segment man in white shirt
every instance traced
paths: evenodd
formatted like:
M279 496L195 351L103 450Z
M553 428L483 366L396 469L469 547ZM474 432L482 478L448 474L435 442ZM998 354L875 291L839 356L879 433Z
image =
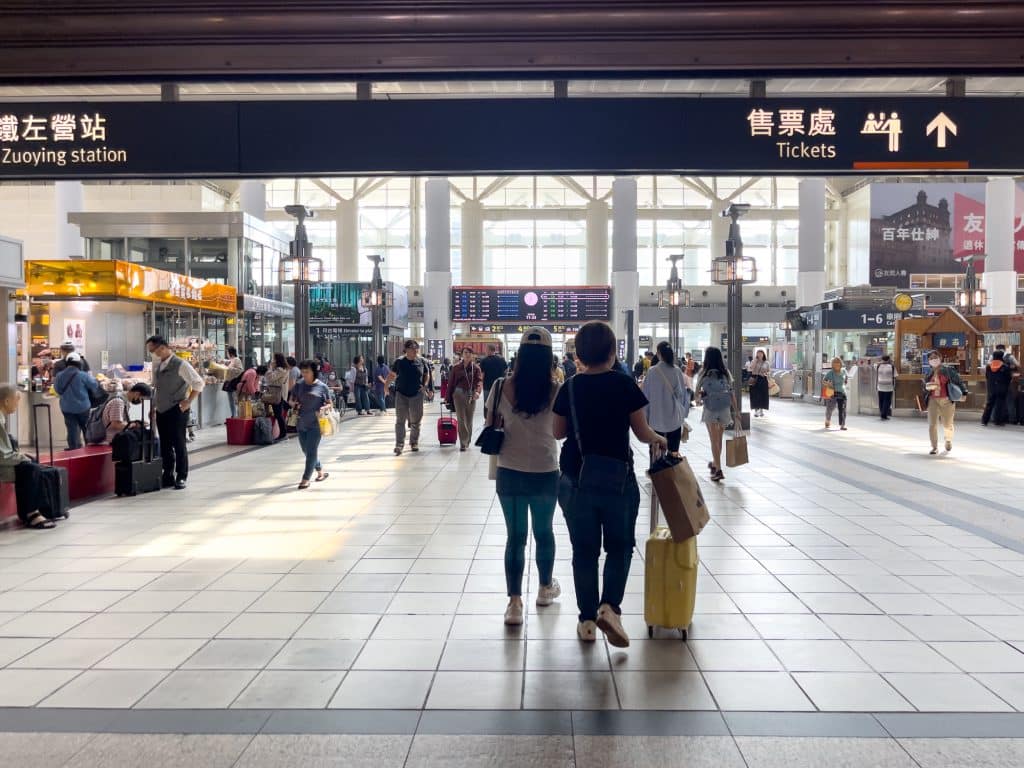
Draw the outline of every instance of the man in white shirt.
M188 472L188 459L186 434L191 406L204 387L204 380L187 361L173 354L165 339L159 336L151 336L146 343L147 349L153 357L153 372L152 381L155 391L151 418L155 421L161 440L161 454L163 465L163 486L181 490L186 488Z
M889 355L884 355L881 362L876 367L877 390L880 415L882 420L888 420L892 413L892 405L895 382L895 368Z

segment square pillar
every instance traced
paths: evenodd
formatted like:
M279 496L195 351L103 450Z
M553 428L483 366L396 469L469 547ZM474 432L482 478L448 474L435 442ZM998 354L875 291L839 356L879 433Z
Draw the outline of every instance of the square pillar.
M988 299L982 314L1004 315L1016 313L1016 274L1014 262L1014 248L1015 244L1014 217L1016 185L1012 178L997 178L986 182L986 205L985 236L986 257L983 268L982 284L987 292Z
M426 270L423 291L424 317L424 338L445 340L447 356L451 356L452 325L451 320L451 212L450 187L447 179L428 179L424 185L425 247Z
M626 338L626 312L632 309L634 317L632 333L632 340L627 339L627 349L637 350L639 321L639 277L637 269L637 183L635 178L625 177L614 179L612 189L612 265L613 311L611 324L618 338Z
M826 285L825 258L825 208L826 200L824 179L815 178L800 180L798 188L799 214L798 245L798 270L796 303L798 307L811 306L823 301Z

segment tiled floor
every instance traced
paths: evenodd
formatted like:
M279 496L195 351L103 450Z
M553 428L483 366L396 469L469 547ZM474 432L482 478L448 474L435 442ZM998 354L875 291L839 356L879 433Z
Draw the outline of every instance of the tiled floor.
M813 406L777 403L750 436L752 465L729 471L724 485L704 484L713 522L699 537L701 564L696 617L687 644L667 635L648 641L642 614L642 539L628 586L623 618L634 643L626 650L577 643L569 545L561 515L556 515L557 564L564 595L553 607L529 610L523 629L502 626L504 522L480 455L439 448L428 438L420 454L391 455L391 419L348 420L341 435L322 444L331 480L300 493L293 488L301 456L294 442L226 458L194 473L187 491L89 503L53 532L0 531L0 707L285 710L719 710L727 712L1024 712L1024 477L1018 468L1024 433L962 425L953 455L929 457L923 421L852 418L850 432L824 434ZM287 747L260 739L216 747L244 765L274 765ZM610 754L578 739L575 744L543 743L541 765L595 750L597 765ZM415 766L445 747L418 739L395 752ZM877 765L900 765L914 749L884 742ZM706 437L698 432L685 449L698 469L707 461ZM749 765L770 765L767 752L737 744ZM951 765L948 753L926 752L921 765ZM103 758L100 746L80 752L72 766ZM326 760L339 741L308 746ZM648 526L646 495L637 527L641 538ZM799 765L801 744L792 743L792 762ZM536 574L530 565L527 588L536 591Z

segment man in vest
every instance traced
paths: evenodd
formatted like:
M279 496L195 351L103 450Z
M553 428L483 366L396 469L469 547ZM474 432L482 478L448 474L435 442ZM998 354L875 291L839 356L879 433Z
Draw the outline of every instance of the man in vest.
M186 435L191 405L203 388L204 380L188 362L173 354L164 338L159 335L148 338L145 345L153 358L153 370L152 381L155 392L153 402L154 419L159 433L163 471L163 487L186 488L188 472L188 461Z

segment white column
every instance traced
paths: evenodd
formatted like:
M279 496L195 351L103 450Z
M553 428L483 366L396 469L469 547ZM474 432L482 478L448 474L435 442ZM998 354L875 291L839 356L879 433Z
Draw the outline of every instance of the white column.
M451 355L452 326L451 321L451 254L450 187L447 179L428 179L424 185L425 253L426 270L423 293L424 311L424 331L426 339L441 339L446 341L446 354ZM465 271L465 254L462 265Z
M343 200L336 205L336 280L340 282L359 282L359 250L358 225L359 219L358 200Z
M604 285L609 278L608 234L609 212L609 205L603 201L594 200L587 203L586 211L586 279L589 285Z
M796 300L798 307L810 306L823 301L826 286L825 267L825 184L824 179L814 178L801 180L798 187L799 217L798 242L798 270Z
M727 327L725 323L720 323L714 322L709 324L709 345L722 348L722 337L727 331Z
M79 227L73 224L68 223L68 213L84 211L84 199L82 182L76 181L57 181L55 185L55 216L56 252L51 258L66 259L73 257L80 257L84 255L84 246Z
M483 232L483 204L476 200L466 200L461 207L461 281L463 285L482 285L484 281Z
M239 183L239 208L241 212L262 220L266 220L266 189L265 182L246 180Z
M988 299L982 314L1016 314L1016 274L1014 264L1014 225L1015 181L1009 177L989 180L986 185L986 219L985 232L986 256L982 283L987 292Z
M612 325L618 339L626 336L626 311L633 310L633 348L637 350L639 321L639 277L637 269L637 184L635 178L616 178L612 187L612 272L613 306Z

